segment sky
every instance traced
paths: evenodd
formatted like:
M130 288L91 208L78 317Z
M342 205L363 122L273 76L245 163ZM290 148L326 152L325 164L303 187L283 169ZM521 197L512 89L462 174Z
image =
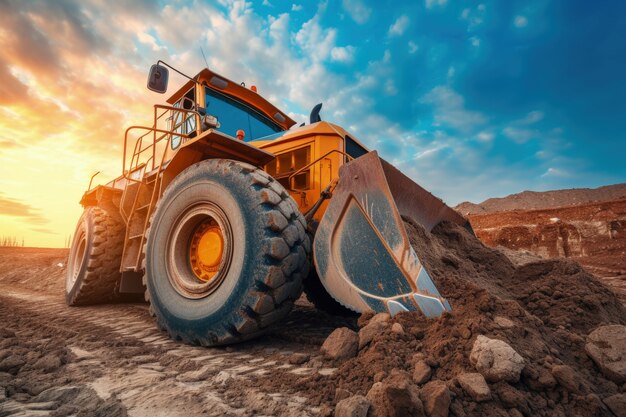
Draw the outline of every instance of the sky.
M311 107L322 101L322 119L339 124L423 186L452 205L529 190L590 187L626 182L626 3L611 0L594 4L578 0L470 1L437 0L393 1L338 0L321 1L119 1L87 0L23 1L0 0L0 236L14 236L28 246L61 247L72 232L83 208L78 204L93 172L102 171L93 181L100 184L120 175L124 129L132 124L151 124L152 105L167 98L145 89L149 65L161 59L192 75L204 68L203 50L210 68L231 79L257 85L260 93L299 122L307 121ZM170 92L185 81L171 72Z

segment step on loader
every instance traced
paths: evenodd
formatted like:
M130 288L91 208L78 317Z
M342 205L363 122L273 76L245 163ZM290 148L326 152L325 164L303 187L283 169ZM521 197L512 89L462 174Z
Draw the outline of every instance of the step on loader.
M382 312L420 311L428 319L451 309L411 246L404 225L408 220L430 230L443 220L469 227L468 221L389 164L342 127L320 120L321 105L314 106L309 123L295 127L292 119L261 96L254 85L248 88L207 69L190 78L161 60L150 68L147 88L158 93L166 92L170 68L189 80L164 103L155 105L152 126L131 126L125 131L121 175L108 183L88 188L80 202L86 208L78 223L70 251L66 281L66 302L73 306L102 303L144 294L159 327L167 331L173 339L204 346L234 343L258 336L288 314L303 290L317 307L338 314L369 311Z

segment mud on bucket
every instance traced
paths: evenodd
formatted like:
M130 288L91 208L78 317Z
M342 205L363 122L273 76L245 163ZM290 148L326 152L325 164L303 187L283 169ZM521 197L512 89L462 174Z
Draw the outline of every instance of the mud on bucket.
M470 228L468 221L455 211L378 156L377 152L371 152L346 164L341 168L339 181L316 233L314 244L314 259L321 282L332 297L345 306L357 312L372 310L378 312L388 312L392 315L402 311L420 311L427 317L436 317L451 308L448 302L440 295L429 274L418 258L410 243L402 218L409 219L429 231L441 221L446 220Z

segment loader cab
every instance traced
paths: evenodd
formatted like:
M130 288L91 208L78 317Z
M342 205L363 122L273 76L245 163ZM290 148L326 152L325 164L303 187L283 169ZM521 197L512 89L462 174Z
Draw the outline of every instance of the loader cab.
M214 116L219 123L213 129L236 139L238 130L244 131L244 141L248 142L254 140L288 130L295 122L256 92L256 88L248 88L242 83L236 83L217 74L208 69L204 69L183 86L166 101L171 105L179 108L200 110L208 116ZM195 118L191 115L185 115L180 112L171 111L171 130L185 134L189 134L196 131ZM171 146L174 150L180 145L181 139L173 140Z

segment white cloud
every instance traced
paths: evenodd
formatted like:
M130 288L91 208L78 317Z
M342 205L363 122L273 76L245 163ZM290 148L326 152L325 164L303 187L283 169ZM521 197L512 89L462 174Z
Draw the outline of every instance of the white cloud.
M408 44L408 49L410 54L413 54L418 51L419 47L415 42L411 41L409 41Z
M433 107L433 113L435 122L443 126L447 126L462 131L467 132L472 130L476 127L483 124L487 121L486 117L479 112L469 110L465 109L465 102L463 97L448 86L437 86L424 96L421 100L422 103L431 104Z
M300 4L292 4L291 11L301 11L303 8L304 7Z
M353 61L355 49L353 46L347 46L345 47L335 47L331 49L331 60L335 62L349 63Z
M435 6L442 6L446 5L447 1L448 0L425 0L425 4L426 8L430 9L434 7Z
M363 4L361 0L343 0L342 4L344 9L356 23L363 24L367 22L371 14L372 10L364 4Z
M401 36L405 32L408 27L410 23L408 16L402 15L389 27L388 34L390 36Z
M447 74L448 79L454 78L456 71L454 66L450 66L448 69Z
M532 111L528 113L528 114L525 118L519 121L522 124L533 124L537 122L542 120L544 117L544 113L540 111Z
M520 28L526 27L528 23L528 21L526 17L521 15L519 15L515 17L514 22L515 27Z
M469 40L472 46L475 47L479 47L481 43L480 39L477 37L474 36L469 39Z
M542 178L551 177L561 177L561 178L570 176L569 172L568 172L564 170L552 167L549 167L541 176Z
M492 132L486 131L480 131L476 136L477 140L484 143L488 143L492 141L494 139L494 135Z
M385 83L385 85L384 90L386 94L392 96L392 95L396 95L398 91L393 80L394 79L388 79Z
M503 129L503 134L510 139L519 144L525 143L537 136L537 132L533 130L526 129L509 126Z

